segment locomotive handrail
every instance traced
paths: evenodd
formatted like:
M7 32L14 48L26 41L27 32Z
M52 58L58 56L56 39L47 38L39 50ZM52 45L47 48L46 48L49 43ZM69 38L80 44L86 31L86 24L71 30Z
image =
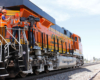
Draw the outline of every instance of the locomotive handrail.
M20 46L19 44L19 50L20 52L18 53L21 53L23 52L22 49L23 51L22 46L20 43L20 28L19 30L19 42ZM23 54L21 54L20 58L22 55ZM20 48L21 45L21 50Z
M8 57L9 55L9 43L5 40L1 34L0 33L1 38L6 42L8 49ZM1 54L2 54L2 53L1 52Z
M5 42L7 43L7 42L3 37L1 34L0 35Z
M7 31L15 40L20 46L22 46L12 34L7 30ZM8 27L7 29L9 29Z
M19 45L19 53L20 53L24 52L22 50L22 45L21 45L19 40L19 43L16 38L10 33L11 32L7 30L7 31L14 39ZM21 53L20 58L22 55ZM20 45L21 46L21 50L20 47ZM7 29L9 29L8 27ZM20 31L19 30L19 32L20 32ZM19 39L20 39L20 38L19 37Z
M0 39L1 46L0 51L1 49L0 59L0 63L2 59L2 43Z
M27 29L20 29L21 30L29 31ZM38 30L36 31L43 33L42 31ZM30 28L34 30L33 31L37 30L33 28ZM8 29L13 30L11 29L13 28L5 28ZM20 30L18 29L13 29L14 30ZM49 33L48 36L50 36Z

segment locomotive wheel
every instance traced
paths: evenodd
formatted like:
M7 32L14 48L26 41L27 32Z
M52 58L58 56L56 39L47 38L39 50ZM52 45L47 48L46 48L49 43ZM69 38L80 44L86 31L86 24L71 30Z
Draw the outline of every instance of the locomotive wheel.
M8 66L7 68L7 72L8 72L10 77L13 78L15 78L18 74L20 70L17 66L11 67Z
M21 72L20 71L19 76L23 78L27 76L29 74L25 74Z
M18 74L19 70L17 68L16 70L12 68L12 70L8 68L7 70L9 74L9 75L11 78L15 78Z

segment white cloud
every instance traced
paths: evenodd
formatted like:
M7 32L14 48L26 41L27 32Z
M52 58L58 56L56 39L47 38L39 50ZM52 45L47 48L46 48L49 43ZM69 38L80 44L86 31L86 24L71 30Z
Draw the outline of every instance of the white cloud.
M47 1L47 0L42 0L42 1L38 0L36 1L36 0L29 0L31 1L40 7L42 10L49 14L49 15L52 16L53 18L56 19L56 21L58 21L59 22L60 21L61 22L61 21L65 21L71 17L66 11L62 11L61 9L57 9L56 5L52 3L53 2L53 0L50 1ZM40 1L40 2L39 1ZM45 2L45 3L44 3Z
M64 21L68 20L71 16L69 14L61 12L60 13L56 12L54 12L54 16L57 21Z
M29 0L32 1L34 3L47 13L56 19L56 21L59 21L57 22L61 21L65 21L71 17L76 16L92 15L96 15L100 14L100 8L99 10L100 6L100 0Z
M60 11L59 9L59 11L54 8L52 9L48 7L41 6L42 10L43 10L48 13L50 14L48 15L51 15L54 19L55 17L56 21L65 21L70 18L70 15L67 13L63 11Z
M61 7L66 7L66 9L76 10L77 12L77 10L80 11L85 12L89 14L100 14L100 0L55 0L55 4L59 4L57 5Z

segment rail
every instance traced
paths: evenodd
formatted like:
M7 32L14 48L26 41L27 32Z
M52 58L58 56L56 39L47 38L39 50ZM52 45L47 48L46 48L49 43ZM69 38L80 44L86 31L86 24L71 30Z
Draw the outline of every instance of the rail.
M8 57L9 55L9 43L5 40L1 34L0 33L0 37L5 41L6 45L4 47L6 51L7 48L8 46ZM2 42L0 40L1 44L1 50L0 61L2 61Z
M0 63L2 60L2 43L0 39L1 46L0 49L1 54L0 52Z
M20 29L20 28L19 29L14 29L14 28L6 28L8 33L14 38L15 41L19 44L19 51L21 51L19 53L21 52L22 53L21 50L22 50L22 46L20 42L20 39L22 39L22 37L20 37L21 33L22 30L24 30L24 31L28 31L28 28L25 29L25 28L24 29ZM31 28L31 30L33 30L34 32L33 32L32 39L33 39L33 34L35 39L35 42L38 42L38 35L43 35L44 36L44 32L41 31L34 28ZM19 35L19 43L18 40L13 36L13 34L11 33L11 30L19 30L18 36ZM40 42L42 43L42 47L46 46L46 41L42 41L42 36L40 36L41 38ZM50 35L49 34L45 34L46 37L45 38L47 39L47 36L48 36L48 39ZM41 32L39 34L37 32ZM49 49L49 46L48 46L48 49ZM32 47L33 48L33 46ZM26 34L26 33L25 33ZM24 36L23 37L24 37ZM24 40L25 41L25 40ZM32 40L33 41L33 40ZM28 42L27 42L28 43ZM33 42L32 43L33 43ZM27 44L28 45L28 44ZM21 48L20 47L21 47ZM43 48L42 48L43 49ZM21 55L22 55L22 54Z
M8 31L8 29L13 29L11 28L7 28L7 31L14 39L21 47L20 41L19 43L16 38L9 32L11 31Z
M10 29L15 30L11 28L7 28L7 32L10 34L19 45L19 56L20 58L23 54L22 55L23 50L22 45L20 43L20 30L22 29L18 29L19 31L19 41L17 41L17 39L9 32L11 31L8 31Z

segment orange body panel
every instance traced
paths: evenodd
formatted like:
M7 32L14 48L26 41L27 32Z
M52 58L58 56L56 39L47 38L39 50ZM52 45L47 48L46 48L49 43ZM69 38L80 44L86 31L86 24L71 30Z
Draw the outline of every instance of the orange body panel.
M66 38L59 34L57 34L53 32L50 30L49 29L50 26L54 24L44 18L42 18L38 15L37 14L26 9L22 7L20 10L20 16L23 17L28 17L30 15L34 15L32 16L39 17L40 18L40 22L37 22L36 24L37 28L33 26L33 29L34 27L35 31L33 31L35 37L35 41L40 45L38 46L42 48L42 37L41 36L43 32L43 47L46 48L47 48L47 34L48 36L48 48L53 51L54 51L54 37L55 39L55 49L57 52L58 48L58 44L59 42L59 52L62 53L62 50L64 54L67 50L68 53L70 48L70 50L75 49L73 50L78 49L79 49L79 42L77 38L77 40L76 42L74 38L77 37L78 38L78 35L73 34L73 36L72 34L73 39L69 38ZM12 28L10 24L10 21L7 25L8 28ZM8 32L6 38L10 38L10 34L9 36ZM28 33L26 30L26 35L28 38ZM12 34L12 30L8 30L11 32ZM57 40L58 38L58 43L57 44ZM22 26L23 28L23 25Z

